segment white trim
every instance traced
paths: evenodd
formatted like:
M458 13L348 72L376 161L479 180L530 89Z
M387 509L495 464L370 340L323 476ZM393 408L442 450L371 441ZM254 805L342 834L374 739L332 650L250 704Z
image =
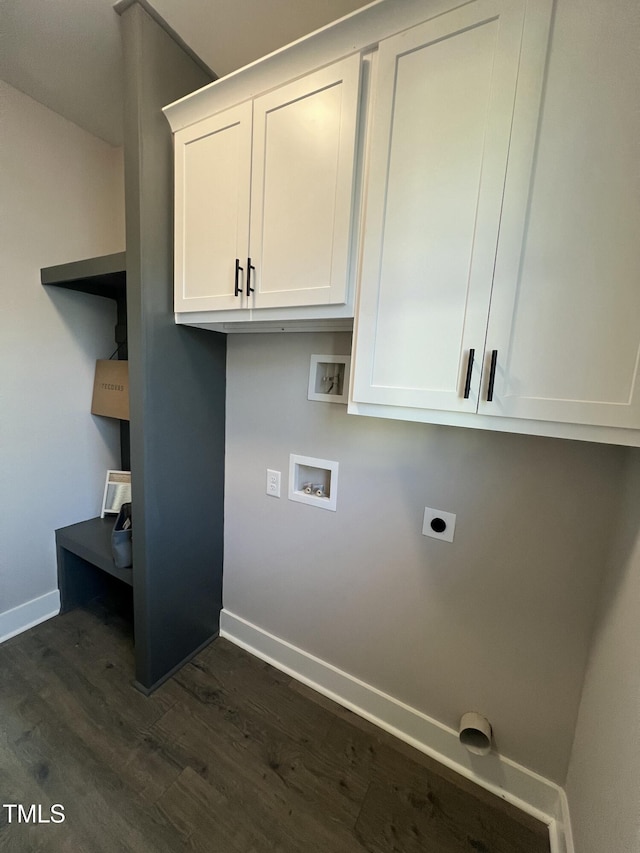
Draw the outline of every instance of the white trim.
M58 589L24 603L0 614L0 643L1 643L58 614L60 610L60 594Z
M524 434L636 447L640 446L640 429L598 426L590 424L576 424L507 417L492 417L471 412L460 412L414 408L357 402L353 400L353 381L354 371L351 370L351 381L350 400L348 404L348 413L352 414L399 420Z
M349 306L322 306L313 306L314 317L311 313L311 309L278 309L283 317L279 320L261 320L256 311L252 312L248 309L235 312L217 312L213 312L175 313L175 323L226 333L262 333L316 331L344 331L351 332L353 328L353 305ZM276 314L276 309L260 309L264 313ZM305 312L291 320L285 318L301 312ZM247 310L252 315L253 319L247 319ZM331 313L334 317L322 316Z
M220 635L301 682L364 718L529 814L549 825L551 853L574 853L565 794L559 786L509 759L494 752L479 760L469 754L459 741L457 732L372 686L277 637L223 608L221 614Z
M208 115L277 87L285 80L293 80L315 69L320 68L354 53L366 50L383 39L469 2L469 0L405 0L401 2L376 1L247 65L162 108L174 133Z
M552 840L552 853L556 851L559 853L575 853L571 821L570 817L568 800L564 789L560 789L559 809L556 821L554 821L554 828L558 835L555 848Z

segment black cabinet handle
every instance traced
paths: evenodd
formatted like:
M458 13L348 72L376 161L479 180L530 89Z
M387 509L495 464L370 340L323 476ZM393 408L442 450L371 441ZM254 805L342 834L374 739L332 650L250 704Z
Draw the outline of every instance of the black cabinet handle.
M473 366L475 354L475 349L471 348L469 351L467 368L465 384L464 389L464 399L468 399L470 395L470 390Z
M245 270L240 266L240 262L238 258L236 258L235 265L235 277L234 296L238 297L237 296L242 293L242 289L239 284L239 273Z
M498 351L493 349L491 356L490 370L487 394L487 401L489 402L493 401L496 368Z
M248 270L247 273L247 293L248 297L253 291L254 293L255 288L251 287L251 270L255 271L255 266L251 264L251 259L249 256L247 263Z

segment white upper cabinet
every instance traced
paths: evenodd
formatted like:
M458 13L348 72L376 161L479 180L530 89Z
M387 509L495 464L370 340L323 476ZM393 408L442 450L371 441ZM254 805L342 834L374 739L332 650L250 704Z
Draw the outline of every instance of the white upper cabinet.
M250 252L253 267L252 304L254 308L345 303L347 295L360 68L360 55L353 56L260 97L254 101Z
M525 1L478 0L380 43L358 323L353 399L371 403L475 412L479 397L482 361L518 73Z
M248 256L249 238L250 167L251 149L251 102L246 102L181 131L176 135L175 240L175 311L180 312L232 309L237 307L241 273Z
M356 313L349 413L640 446L640 260L637 237L640 215L637 175L638 112L633 110L638 67L628 60L631 35L619 31L616 39L599 38L603 29L564 0L557 4L551 43L552 0L381 0L165 108L176 137L176 322L228 331L343 328Z
M602 145L583 140L569 103L561 133L542 135L540 114L552 3L545 0L476 0L381 42L376 90L350 411L363 414L633 444L640 444L640 294L635 253L614 250L620 232L638 216L629 192L621 192L624 167L605 166L616 182L608 189L602 176ZM576 58L557 61L566 82ZM587 83L572 79L574 95L580 95ZM570 188L574 196L562 197L561 186ZM629 109L620 97L617 109Z
M176 202L175 312L201 312L345 304L348 293L361 56L356 54L178 131L175 136ZM259 309L250 316L259 319Z

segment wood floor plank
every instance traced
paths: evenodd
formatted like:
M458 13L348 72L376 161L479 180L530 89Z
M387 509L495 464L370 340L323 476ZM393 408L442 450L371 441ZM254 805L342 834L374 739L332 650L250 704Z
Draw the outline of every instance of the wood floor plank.
M339 794L327 788L305 769L300 770L300 779L294 777L300 764L288 763L285 768L280 761L296 762L298 746L290 744L291 753L279 754L276 748L269 750L256 749L249 736L241 741L225 726L208 726L187 708L177 705L157 725L160 737L175 737L185 751L205 761L202 777L216 792L234 804L234 820L243 821L250 814L253 832L261 832L259 849L272 849L264 846L270 837L280 845L274 848L289 851L302 849L363 852L353 833L355 814L349 805L349 814L345 814L345 799L339 801Z
M58 741L49 731L43 736L42 731L47 729L47 708L36 700L24 705L20 717L8 715L3 718L2 763L11 766L17 763L24 768L31 782L29 790L24 792L17 801L26 806L31 803L45 804L62 803L65 809L67 825L39 825L35 826L15 823L5 825L0 833L0 850L5 843L7 849L13 851L29 851L38 845L38 849L53 849L57 839L52 839L52 828L60 836L65 837L88 830L92 836L96 827L100 825L102 815L106 823L108 811L103 802L92 795L93 791L76 767L69 774L69 769L53 750L52 744ZM95 850L99 853L108 849L97 840ZM96 812L95 818L85 825L85 821L92 812ZM19 681L19 675L12 673L12 681Z
M153 693L150 697L146 697L133 686L134 650L130 627L121 619L109 615L94 602L94 610L77 610L44 624L39 636L44 643L50 640L55 648L80 664L88 678L113 692L121 693L123 702L140 717L149 717L149 723L155 722L174 702L171 680ZM92 667L86 668L86 660L92 660Z
M109 683L100 691L93 682L87 681L68 659L51 646L40 642L39 637L33 637L16 651L16 663L26 684L30 685L46 703L50 713L73 730L99 760L119 769L121 776L144 798L153 803L177 777L184 767L176 761L173 754L166 753L156 739L148 733L149 723L157 719L157 709L151 708L152 716L144 714L138 719L135 710L139 700L146 701L127 681L122 685L128 693L123 702L118 691L111 692ZM135 700L133 710L126 704L129 696Z
M456 772L345 708L338 705L305 685L292 681L291 689L334 712L334 723L327 735L325 743L329 751L348 755L352 772L366 779L383 779L399 781L408 775L413 779L424 771L447 780L476 800L490 808L498 808L505 818L525 826L548 846L548 829L545 824Z
M50 809L53 802L49 796L43 796L34 777L23 763L13 754L8 745L9 728L5 723L7 717L3 715L3 723L0 727L0 791L2 795L2 804L23 805L34 803L42 804L44 809ZM33 853L41 853L45 848L47 838L41 827L27 824L18 825L16 821L15 809L9 810L3 807L0 811L0 851L8 853L24 850ZM2 671L6 676L6 668Z
M247 831L248 821L238 819L237 809L227 797L210 785L198 774L191 767L187 767L158 803L158 807L162 810L194 851L224 850L230 853L246 853L254 848L253 840Z
M240 678L234 673L216 688L213 696L207 693L206 700L189 704L181 713L183 717L192 714L213 730L211 739L222 729L224 743L242 752L244 761L249 757L267 774L276 774L291 793L306 801L319 804L331 818L353 826L369 782L350 775L348 762L325 748L326 735L333 718L324 712L319 718L307 704L296 697L292 708L290 691L280 689L257 702L247 695L246 676ZM205 670L193 665L185 668L177 678L179 683L188 686L194 679L199 685L204 678L208 683L212 676Z
M177 674L174 680L202 704L215 706L219 696L223 695L227 707L238 701L246 708L252 706L260 716L268 717L274 725L294 737L298 736L302 739L323 736L333 722L333 716L320 706L315 706L301 699L299 695L289 689L290 678L240 649L236 649L227 641L223 639L213 642L204 653Z
M317 694L223 639L213 643L148 699L132 688L133 650L127 621L98 604L56 618L0 646L0 790L20 803L64 804L67 820L61 825L8 825L0 813L0 853L272 853L521 853L550 853L545 826Z
M65 823L82 838L87 837L87 846L91 851L110 853L115 850L134 850L142 853L171 852L177 849L173 832L167 830L163 820L145 801L133 777L122 764L113 763L94 750L95 740L80 737L73 722L66 713L58 714L47 700L34 691L29 700L22 703L19 716L10 714L3 718L4 745L27 769L37 783L40 793L65 806ZM13 670L10 674L12 683L22 687L26 681L21 671ZM116 733L103 728L109 737ZM72 708L71 698L67 696L68 708ZM53 665L59 664L59 659L54 658ZM44 834L45 827L38 827Z
M132 668L132 656L124 655L112 646L104 644L99 632L93 633L82 627L72 625L68 619L62 619L62 630L54 631L52 627L32 638L29 646L25 645L24 651L32 656L38 667L52 656L61 656L67 663L64 668L56 667L59 677L69 679L80 674L91 686L93 696L108 696L111 705L120 707L122 713L140 730L149 727L168 709L148 701L133 685L130 679ZM91 660L91 667L86 666L86 660ZM77 685L69 683L68 688L72 689Z
M548 853L549 845L527 828L491 813L484 804L469 801L468 796L456 786L439 777L431 776L414 785L375 781L369 788L356 828L356 834L369 853L421 853L432 850L438 853L510 853L522 850Z
M275 668L224 638L219 638L207 647L197 659L203 662L214 660L216 671L226 676L236 673L250 674L252 680L257 689L263 688L269 689L274 685L290 686L293 681L291 676Z
M235 851L239 853L270 851L285 853L299 853L302 849L308 853L366 853L352 832L341 824L327 820L319 804L316 810L310 810L293 799L282 796L281 789L268 777L259 782L244 773L234 774L230 767L224 767L224 784L218 774L210 774L206 780L188 768L158 803L169 818L180 823L184 827L192 826L191 842L197 849L208 850L215 849ZM208 849L206 843L211 834L218 842ZM205 815L215 815L215 827L211 826L211 820Z

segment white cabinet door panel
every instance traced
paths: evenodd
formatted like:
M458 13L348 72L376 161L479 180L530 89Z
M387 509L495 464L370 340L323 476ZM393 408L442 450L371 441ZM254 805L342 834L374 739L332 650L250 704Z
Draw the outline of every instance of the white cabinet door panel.
M357 401L413 407L475 411L477 403L517 77L524 3L478 0L381 43L366 218L353 399ZM477 353L468 400L462 396L470 349Z
M636 279L626 279L626 288L616 282L615 299L607 287L590 288L584 281L576 280L575 271L567 271L567 278L558 281L558 267L552 275L548 268L536 276L522 277L518 284L517 307L510 329L499 328L496 322L490 324L488 345L498 352L493 401L480 404L479 413L490 415L640 429L640 290Z
M246 102L176 134L176 204L175 311L223 310L241 307L242 296L235 296L235 263L237 257L244 270L248 251L251 140L251 102Z
M345 303L347 292L361 56L355 55L271 92L254 100L253 166L250 241L252 264L253 308Z
M564 85L552 80L539 118L540 82L530 75L518 83L530 94L527 100L518 101L505 195L503 221L497 255L486 352L497 351L493 402L486 402L484 393L478 411L484 415L610 427L640 428L640 255L637 249L637 225L640 215L637 187L628 170L634 159L629 140L638 136L619 137L610 130L619 113L634 121L623 94L632 84L627 80L619 93L605 80L595 80L602 90L593 94L593 84L575 77L571 57L557 56L548 73L563 73ZM528 57L525 51L542 53L543 37L524 41L521 76L543 62L543 57ZM533 145L524 145L523 135L534 139L539 128L539 140L532 179ZM607 103L610 115L594 109L593 104ZM562 124L552 118L570 110Z

